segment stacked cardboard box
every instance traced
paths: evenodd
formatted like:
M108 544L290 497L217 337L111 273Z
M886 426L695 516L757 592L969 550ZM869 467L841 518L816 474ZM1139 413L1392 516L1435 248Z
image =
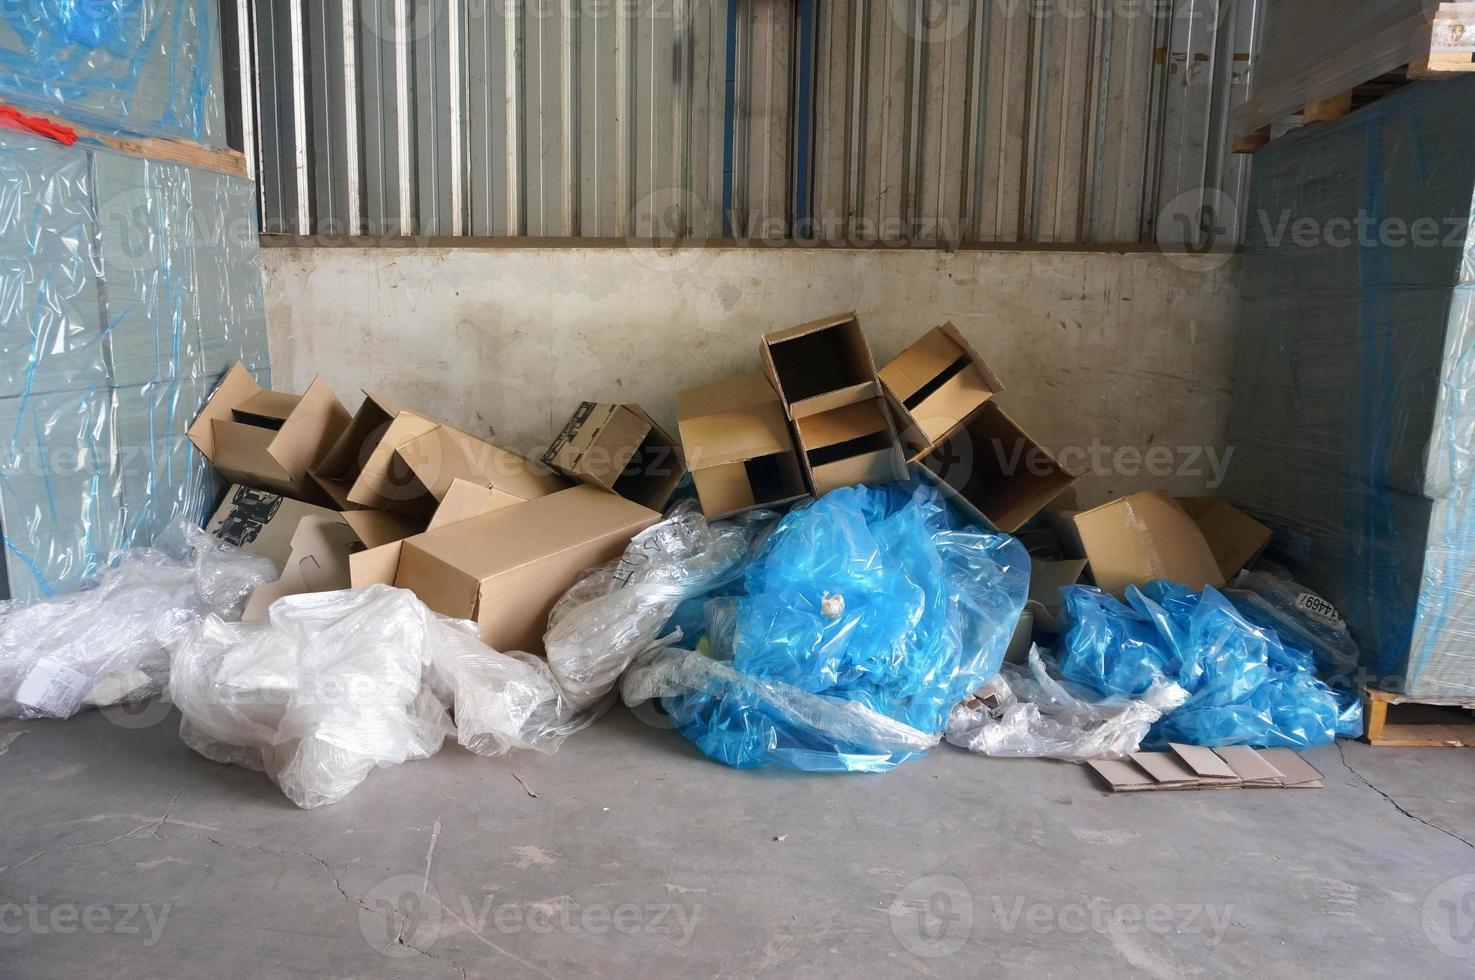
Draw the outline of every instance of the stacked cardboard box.
M411 590L439 613L475 620L484 639L497 649L538 651L551 606L587 568L620 555L632 536L660 519L659 511L608 491L633 489L658 508L675 482L625 484L614 478L608 487L578 486L528 460L429 417L366 394L360 410L351 417L323 379L316 379L302 396L262 389L239 364L213 392L190 431L190 438L221 474L235 482L208 528L219 537L275 560L284 569L280 580L258 589L247 606L247 619L264 617L272 601L285 596L383 583ZM640 447L668 438L635 408L636 423L620 430ZM610 426L604 439L615 439L617 426ZM625 422L624 409L609 416Z

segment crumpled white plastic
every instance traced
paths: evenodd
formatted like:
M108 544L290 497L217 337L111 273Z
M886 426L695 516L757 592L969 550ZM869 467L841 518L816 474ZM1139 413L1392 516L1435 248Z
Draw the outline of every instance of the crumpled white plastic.
M264 771L294 803L305 808L337 802L358 786L375 768L430 757L453 735L470 751L497 756L516 746L552 752L568 733L569 709L546 664L526 654L501 654L482 642L473 623L435 614L411 592L377 584L366 589L290 596L275 602L262 622L228 623L212 617L174 649L169 693L182 714L181 739L205 757Z
M945 738L954 745L989 756L1054 758L1081 763L1089 759L1122 759L1137 750L1154 722L1187 700L1187 692L1172 682L1154 685L1138 700L1121 699L1092 702L1073 695L1062 683L1049 675L1037 648L1031 648L1027 669L1006 663L985 692L994 705L971 700L952 709Z
M0 717L68 718L86 705L104 706L141 700L162 693L169 672L168 646L189 633L208 615L238 619L252 590L279 575L272 561L231 546L182 520L171 527L153 547L121 550L82 590L27 604L14 601L0 602Z

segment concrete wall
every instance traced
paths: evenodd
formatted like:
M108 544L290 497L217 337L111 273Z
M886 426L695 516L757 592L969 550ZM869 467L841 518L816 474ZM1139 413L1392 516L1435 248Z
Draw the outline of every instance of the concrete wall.
M1004 380L1003 405L1024 427L1074 467L1094 473L1081 487L1086 500L1148 486L1192 492L1212 483L1224 436L1230 385L1237 263L1192 272L1156 253L747 249L679 251L539 248L440 249L274 248L263 249L275 384L299 391L320 371L353 409L361 387L382 394L514 449L535 451L548 443L580 399L640 402L659 419L673 421L676 390L756 368L760 334L836 311L857 309L880 364L927 327L951 318Z

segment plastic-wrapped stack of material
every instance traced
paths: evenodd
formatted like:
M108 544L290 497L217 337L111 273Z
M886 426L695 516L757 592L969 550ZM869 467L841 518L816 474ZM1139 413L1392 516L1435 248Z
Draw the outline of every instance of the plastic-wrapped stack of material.
M276 578L277 570L270 561L239 550L181 521L156 546L119 552L85 589L34 603L0 601L0 717L66 718L88 705L104 706L142 700L162 693L169 676L169 648L189 636L208 617L239 618L246 599L255 588Z
M1243 302L1228 443L1237 449L1223 492L1276 530L1276 559L1344 614L1372 682L1417 696L1475 697L1475 355L1475 78L1412 85L1344 119L1278 138L1256 155L1254 189L1241 279Z
M622 692L627 704L656 699L681 733L712 758L740 768L777 764L810 771L884 771L938 743L952 708L997 672L1027 594L1030 559L1015 539L956 524L936 490L912 484L840 489L788 513L764 541L738 583L687 602L674 617L691 649L669 644L640 657L624 677Z
M1199 593L1173 583L1158 581L1127 589L1128 605L1093 587L1074 586L1063 589L1066 629L1058 655L1062 677L1104 697L1139 698L1156 687L1172 682L1188 693L1188 698L1153 726L1148 744L1171 742L1208 746L1244 745L1303 748L1331 743L1337 736L1356 737L1362 733L1361 705L1353 695L1337 693L1316 677L1316 665L1310 654L1283 644L1275 630L1254 625L1212 586Z
M163 163L0 129L0 396L0 598L34 599L73 589L117 549L150 542L179 514L201 522L217 494L212 475L183 435L214 383L238 360L270 381L253 186L247 179L177 164ZM95 3L12 3L0 17L0 100L63 110L66 117L109 129L179 137L205 143L221 141L218 22L214 0L105 0Z

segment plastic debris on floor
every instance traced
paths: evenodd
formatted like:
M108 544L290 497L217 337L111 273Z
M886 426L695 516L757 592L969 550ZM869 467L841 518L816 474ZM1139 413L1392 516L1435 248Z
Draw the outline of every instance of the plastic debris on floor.
M641 657L625 675L621 692L629 705L656 699L679 731L708 756L738 768L777 764L808 771L884 771L938 744L952 708L996 673L1022 609L1028 584L1029 558L1015 538L956 524L936 490L913 483L839 489L792 511L778 523L732 590L687 603L676 618L685 642L663 646Z
M153 547L119 550L84 589L28 604L17 600L0 601L0 717L68 718L86 706L105 706L147 699L163 692L169 673L169 648L195 630L207 617L238 618L249 595L257 587L278 577L274 563L231 546L180 520Z
M1362 733L1361 705L1348 694L1339 694L1316 676L1316 661L1304 647L1284 644L1275 630L1256 625L1220 592L1209 586L1199 593L1173 583L1156 581L1126 588L1127 605L1091 586L1072 586L1064 589L1064 608L1068 626L1058 651L1061 676L1103 697L1138 698L1154 686L1172 681L1189 693L1188 700L1154 724L1146 744L1182 743L1212 747L1234 745L1304 748L1331 743L1337 736L1356 737Z

